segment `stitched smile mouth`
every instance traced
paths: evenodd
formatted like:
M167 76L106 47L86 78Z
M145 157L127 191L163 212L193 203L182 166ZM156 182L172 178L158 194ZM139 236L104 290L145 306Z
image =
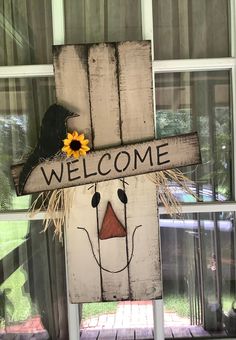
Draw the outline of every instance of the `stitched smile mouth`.
M90 245L93 256L96 262L101 269L107 272L112 273L117 273L121 272L128 267L133 257L134 253L134 237L137 229L141 227L143 225L139 225L137 226L136 226L133 232L132 236L132 240L131 253L129 258L125 266L118 270L114 271L104 268L100 262L99 261L94 251L92 242L90 236L88 232L85 228L79 227L76 228L80 230L86 232Z

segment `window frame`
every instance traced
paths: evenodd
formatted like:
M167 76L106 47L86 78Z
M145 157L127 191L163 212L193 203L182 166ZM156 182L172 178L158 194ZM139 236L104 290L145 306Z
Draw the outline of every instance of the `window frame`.
M233 121L232 133L233 159L233 196L235 200L236 187L236 167L234 163L236 156L236 149L235 145L236 141L236 40L236 7L235 0L229 0L230 18L230 25L231 57L223 58L184 59L172 60L154 60L154 54L152 51L153 67L153 84L155 84L154 79L156 74L162 73L211 71L222 70L229 70L231 77L231 90ZM19 78L54 77L53 64L38 64L35 65L0 66L0 79ZM64 0L51 0L53 36L53 45L62 45L65 41L65 28L64 5ZM229 202L219 202L182 204L182 213L188 213L220 212L232 211L236 212L236 200ZM151 40L152 48L154 44L153 35L153 21L152 0L141 0L142 28L143 39ZM154 324L155 336L158 340L164 338L164 324L163 301L159 299L153 303L154 315ZM9 211L7 212L0 212L0 221L18 221L43 220L45 216L44 212L37 213L34 217L30 217L27 211ZM79 340L79 320L78 305L73 305L68 302L68 318L70 339ZM159 216L166 213L165 207L159 207ZM154 109L155 107L155 95L153 90Z

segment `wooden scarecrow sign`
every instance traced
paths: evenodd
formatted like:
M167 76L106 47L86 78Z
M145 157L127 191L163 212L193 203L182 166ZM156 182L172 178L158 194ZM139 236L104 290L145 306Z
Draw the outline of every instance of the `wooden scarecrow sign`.
M38 145L25 163L11 167L16 189L19 195L67 187L76 186L71 204L70 214L67 219L66 238L70 298L72 303L120 300L144 300L161 298L162 292L159 244L158 213L156 194L156 185L147 178L146 173L187 165L200 163L200 155L197 134L195 133L155 140L154 129L153 98L151 59L151 47L149 41L135 42L107 43L85 45L71 45L54 47L54 63L57 103L48 109L43 120Z

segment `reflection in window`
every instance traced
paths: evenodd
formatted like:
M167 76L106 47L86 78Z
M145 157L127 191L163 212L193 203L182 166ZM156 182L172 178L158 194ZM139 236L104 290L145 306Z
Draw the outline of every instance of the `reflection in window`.
M1 42L0 47L0 65L21 65L50 63L52 59L51 55L52 37L51 0L35 0L31 1L25 0L16 0L12 1L8 0L0 0L0 37Z
M66 339L69 334L65 334L67 329L66 302L65 268L64 257L64 249L61 243L54 237L52 228L46 232L42 232L42 221L34 221L30 222L24 221L2 221L0 224L0 238L1 242L0 253L0 266L1 270L0 281L0 325L1 333L30 333L29 338L34 334L39 339L49 339L48 332L51 339L56 339L58 335L63 333ZM62 320L57 320L60 313Z
M171 310L176 313L176 318L182 318L182 323L203 325L206 330L211 331L218 331L227 328L227 317L236 294L236 274L235 241L235 232L234 221L235 217L233 212L222 212L216 213L184 214L181 219L172 219L167 215L161 215L160 218L163 270L164 302L166 310Z
M232 190L231 186L232 178L232 165L231 152L232 144L231 123L232 119L230 95L230 79L228 71L214 71L210 72L203 72L160 74L156 74L156 122L157 138L197 131L199 136L201 150L202 164L194 167L188 167L181 170L196 184L192 186L192 190L196 193L200 200L207 201L223 201L232 199ZM194 198L187 194L183 193L180 189L173 186L173 190L180 201L187 202L194 202Z
M157 0L153 2L154 43L154 51L155 59L180 59L203 58L213 58L226 57L230 56L229 35L229 0L190 0L186 1L178 0Z
M48 106L54 102L54 80L49 78L28 79L18 79L0 80L0 96L1 100L0 117L0 132L1 130L0 140L0 210L25 209L29 208L29 202L30 196L16 197L10 174L10 167L12 164L22 160L22 158L32 151L36 144L40 126L41 119Z

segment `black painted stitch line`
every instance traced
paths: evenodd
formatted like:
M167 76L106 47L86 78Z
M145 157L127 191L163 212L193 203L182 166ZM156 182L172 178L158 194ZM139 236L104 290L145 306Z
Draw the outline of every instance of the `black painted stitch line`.
M124 216L126 232L125 242L126 246L126 251L127 261L129 258L129 246L128 241L127 224L127 204L124 204ZM128 281L129 297L131 301L132 299L131 282L130 273L130 269L131 268L127 267ZM126 188L125 189L124 177L123 179L123 187L124 193ZM133 239L132 242L133 244Z
M118 94L119 112L119 123L120 137L120 141L121 145L123 145L123 141L122 126L121 106L120 89L120 73L121 71L119 59L119 54L118 47L119 43L115 43L115 51L116 69L116 76L117 84Z
M102 270L100 267L100 274L101 290L101 295L103 301L104 299L104 294L103 283ZM98 208L98 204L96 207L96 213L97 229L97 234L99 237L99 230L100 232L99 227L100 227L99 224ZM98 236L98 251L99 261L101 264L101 257L100 240ZM95 183L94 188L95 194L97 191L97 183L96 185ZM90 244L91 246L91 243Z
M86 52L87 52L86 58L87 64L87 73L88 87L89 103L90 109L89 116L90 114L90 119L91 137L91 141L92 149L95 149L94 144L95 135L94 130L93 120L92 109L91 96L90 89L91 91L90 73L89 57L91 56L91 50L92 46L87 46Z
M125 266L121 269L117 271L111 271L103 267L96 257L93 247L91 239L89 234L87 230L86 229L81 227L77 227L77 229L85 231L87 235L91 248L92 253L95 260L99 267L103 270L107 272L115 274L115 273L119 273L121 272L128 267L133 257L134 249L134 236L137 229L143 225L139 225L137 226L136 226L133 232L132 237L132 249L131 253L130 258Z
M130 184L126 182L124 178L119 178L120 181L124 184L128 185Z

